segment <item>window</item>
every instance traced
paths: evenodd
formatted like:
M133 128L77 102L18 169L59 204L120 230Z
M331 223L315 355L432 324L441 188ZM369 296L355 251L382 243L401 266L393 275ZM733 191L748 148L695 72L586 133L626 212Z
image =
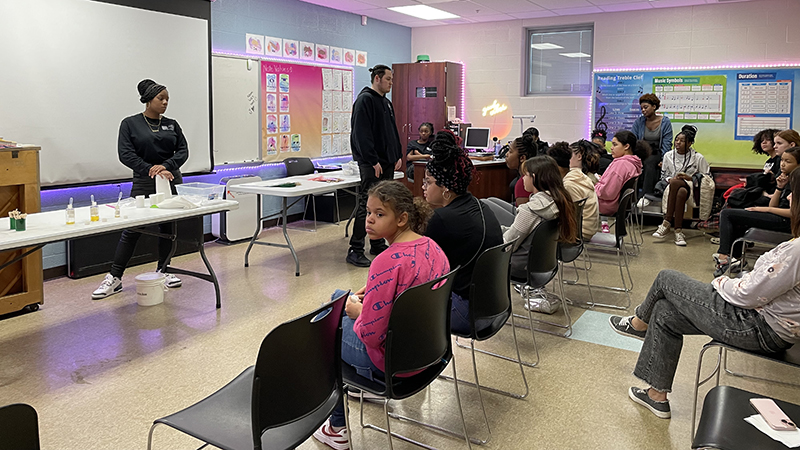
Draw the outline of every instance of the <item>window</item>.
M590 95L592 79L593 29L593 24L561 27L527 29L526 65L525 88L526 95L546 94L551 95Z

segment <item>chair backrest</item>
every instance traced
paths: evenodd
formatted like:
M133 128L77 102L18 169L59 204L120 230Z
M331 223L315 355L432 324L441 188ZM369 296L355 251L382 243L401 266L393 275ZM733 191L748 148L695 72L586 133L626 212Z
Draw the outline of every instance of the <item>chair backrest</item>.
M502 328L505 320L496 320L495 326L477 331L475 325L476 321L483 319L495 319L504 316L506 320L510 317L512 306L510 292L510 261L515 241L511 241L485 250L477 259L473 271L469 298L471 337L477 340L484 340L493 335Z
M530 250L528 254L527 271L527 285L531 288L540 288L546 285L556 275L558 268L558 253L559 219L556 218L548 220L543 220L536 226L529 237L530 241Z
M406 289L394 301L390 316L385 347L385 374L389 376L421 370L439 363L444 359L448 359L452 353L450 333L451 294L454 279L459 267L449 273L431 281Z
M582 235L583 213L587 199L588 198L584 198L575 202L574 203L579 237L575 243L568 243L558 242L558 260L567 263L574 261L582 253L584 246L584 239Z
M0 450L40 450L38 426L38 417L36 411L32 406L25 404L11 404L6 406L0 407Z
M638 189L638 177L633 177L625 182L620 190L620 198L628 189L632 189L634 192L634 197L632 198L636 199L636 193Z
M315 169L313 163L310 158L306 157L295 157L293 158L287 158L283 160L286 170L287 176L304 175L313 173Z
M620 247L625 236L627 235L626 222L628 215L631 211L635 192L632 188L622 192L619 203L618 209L615 215L615 232L617 247Z
M347 292L331 302L307 314L280 325L271 331L263 340L257 357L253 382L252 407L253 438L257 448L261 448L261 436L265 430L301 419L314 412L334 395L342 395L341 362L341 321L345 303L349 296Z

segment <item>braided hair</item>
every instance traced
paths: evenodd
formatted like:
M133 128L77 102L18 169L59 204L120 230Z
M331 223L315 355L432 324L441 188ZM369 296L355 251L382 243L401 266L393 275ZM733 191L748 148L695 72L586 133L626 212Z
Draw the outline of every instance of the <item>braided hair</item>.
M533 133L526 133L521 136L515 139L513 143L517 151L520 156L524 156L527 160L537 156L537 147L535 138Z
M597 144L593 142L582 139L569 145L572 151L581 155L582 173L598 173L600 169L600 157L602 153L605 153L605 149Z
M447 139L439 139L439 135L443 132L439 132L435 141L429 146L432 154L431 158L427 164L426 169L436 181L437 185L448 189L452 191L457 195L461 195L467 192L467 189L473 178L473 163L462 149Z
M166 87L162 85L158 84L154 81L149 79L144 79L138 83L137 88L140 95L140 103L147 103L157 96L160 92L166 89Z

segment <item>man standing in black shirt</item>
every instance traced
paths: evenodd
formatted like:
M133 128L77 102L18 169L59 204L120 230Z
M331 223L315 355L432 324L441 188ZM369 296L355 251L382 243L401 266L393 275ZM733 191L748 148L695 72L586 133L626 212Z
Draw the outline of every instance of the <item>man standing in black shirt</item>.
M384 96L392 90L393 74L390 68L384 65L377 65L369 70L371 74L371 86L363 89L359 94L354 104L351 119L351 135L350 142L354 160L358 163L361 182L353 231L346 261L358 267L369 267L371 261L364 255L366 232L365 228L367 195L371 186L381 180L393 180L395 170L400 170L402 166L402 148L396 126L392 103ZM387 248L385 240L370 240L370 254L377 255Z

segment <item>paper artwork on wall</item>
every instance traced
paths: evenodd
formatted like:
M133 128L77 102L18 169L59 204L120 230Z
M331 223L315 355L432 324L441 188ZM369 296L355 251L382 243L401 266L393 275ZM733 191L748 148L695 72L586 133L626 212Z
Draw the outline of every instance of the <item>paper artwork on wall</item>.
M264 55L264 35L246 34L246 53L253 54Z
M343 79L342 72L341 70L333 70L333 83L331 89L337 91L341 91L342 89L342 83Z
M330 61L330 62L335 63L342 63L342 48L338 47L330 47L329 51Z
M341 153L339 154L347 154L351 153L350 140L350 135L349 133L347 134L343 134L342 136Z
M268 56L282 56L282 39L273 37L265 36L265 54Z
M342 110L348 112L352 112L353 101L351 92L345 92L343 93L342 102Z
M332 111L332 92L328 91L324 91L322 94L322 107L323 111Z
M332 128L331 129L332 125L331 113L325 112L322 115L322 123L321 132L324 133L330 133Z
M351 131L350 118L350 114L346 113L341 113L340 116L340 123L342 132L348 133Z
M327 68L323 68L321 69L323 81L323 89L326 90L331 90L332 82L332 69Z
M289 95L287 94L280 94L280 112L283 113L288 113L289 111Z
M277 90L278 79L277 74L271 73L267 73L266 76L266 91L269 92L276 92Z
M332 91L332 102L333 110L336 111L341 111L342 109L342 92L340 91Z
M275 137L271 136L267 138L267 154L270 155L275 155L278 153L277 150L277 137Z
M362 67L367 67L367 52L357 51L356 54L356 65Z
M283 39L283 56L289 58L295 58L295 59L299 57L299 44L297 40L291 40Z
M328 62L330 58L329 57L329 46L327 45L316 44L316 48L315 59L318 62Z
M282 93L288 93L290 89L290 78L289 74L280 74L279 83L279 91Z
M286 133L291 131L291 123L290 115L286 115L282 114L280 116L280 130L282 133Z
M287 134L286 134L281 135L280 143L281 141L280 148L280 152L282 153L291 151L290 150L290 136Z
M291 137L291 151L293 152L297 152L301 151L301 135L299 134L292 134Z
M310 42L306 42L300 41L300 59L305 60L309 60L313 61L315 59L314 54L315 48L315 44Z
M343 49L343 63L351 66L355 65L355 61L356 55L355 51L350 49Z
M340 149L341 145L340 144L341 142L338 135L333 135L332 138L332 146L331 153L332 155L336 155L340 154Z
M269 134L274 134L278 132L278 116L275 114L268 114L267 117L266 121L267 125L266 126L268 135Z
M321 156L332 156L332 135L323 135L321 143Z
M277 95L273 93L270 93L266 95L266 111L269 113L273 113L278 112L277 109Z
M343 90L352 92L353 88L353 80L352 76L353 74L351 70L345 70L343 71L342 72Z
M335 133L341 133L340 114L336 113L335 113L332 116L333 122L332 131Z

